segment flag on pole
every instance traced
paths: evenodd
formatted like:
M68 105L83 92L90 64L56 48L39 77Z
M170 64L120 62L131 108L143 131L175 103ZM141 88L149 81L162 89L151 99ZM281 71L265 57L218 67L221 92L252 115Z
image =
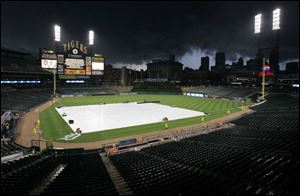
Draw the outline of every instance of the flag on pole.
M267 63L264 67L264 71L267 72L265 71L270 71L270 67Z
M273 76L273 72L269 71L265 71L265 76ZM261 77L262 77L262 71L260 71L258 76Z
M273 76L273 73L271 71L270 65L266 64L265 63L264 68L265 76ZM259 75L257 76L262 77L262 73L263 75L262 71L259 71Z

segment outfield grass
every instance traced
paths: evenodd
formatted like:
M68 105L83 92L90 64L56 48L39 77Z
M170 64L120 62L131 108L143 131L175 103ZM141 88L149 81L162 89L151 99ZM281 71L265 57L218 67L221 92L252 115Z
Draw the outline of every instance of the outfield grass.
M161 104L172 106L173 105L177 107L209 113L204 117L204 121L206 121L226 115L228 110L232 113L239 111L243 103L235 101L192 97L179 95L112 95L108 96L94 96L82 97L62 98L60 103L56 103L40 113L40 118L43 138L51 140L64 141L62 140L57 140L72 132L72 130L66 122L62 118L54 108L59 104L65 106L72 106L87 105L105 103L109 104L110 103L135 102L140 101L160 101ZM149 124L136 126L91 133L86 133L82 135L74 140L63 142L88 142L114 138L145 133L162 130L164 129L164 124L160 122ZM168 127L172 128L201 123L201 116L170 121L168 123Z

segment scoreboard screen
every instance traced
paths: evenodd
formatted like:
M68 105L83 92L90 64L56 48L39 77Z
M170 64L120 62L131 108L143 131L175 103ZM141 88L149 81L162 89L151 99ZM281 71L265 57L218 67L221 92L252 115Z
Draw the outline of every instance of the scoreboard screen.
M41 64L42 68L47 69L53 69L57 67L57 59L56 54L53 53L53 51L47 50L42 50L41 57Z
M104 57L100 56L95 56L93 57L92 58L92 75L103 75L104 67Z
M84 59L78 59L66 58L65 60L65 64L67 68L72 69L83 69L83 68L85 65Z
M46 53L42 54L41 59L42 68L51 69L57 69L57 73L60 79L87 79L93 75L98 76L104 74L104 57L100 55L94 55L94 56L87 54L87 50L85 46L77 41L72 41L65 44L63 44L64 48L64 52L61 52L57 54L51 53Z
M86 66L87 68L86 59L86 55L78 49L74 48L63 54L58 54L58 69L57 71L59 76L66 75L87 75L86 72Z
M42 68L48 69L52 69L56 68L57 64L57 60L45 59L43 59L41 60Z

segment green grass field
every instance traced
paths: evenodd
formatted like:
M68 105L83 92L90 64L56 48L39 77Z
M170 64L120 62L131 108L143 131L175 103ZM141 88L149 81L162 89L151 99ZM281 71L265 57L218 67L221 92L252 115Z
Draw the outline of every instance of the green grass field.
M133 102L142 101L160 101L161 104L179 107L208 113L204 118L204 121L206 121L226 115L228 110L232 113L239 111L243 103L236 101L211 99L207 98L199 98L180 95L113 95L109 96L94 96L82 97L62 98L61 103L57 103L51 106L42 112L41 112L39 117L41 122L42 135L45 139L57 141L74 143L83 142L90 142L108 139L157 131L164 129L164 125L162 122L137 126L123 128L91 133L82 134L82 135L74 140L67 141L61 140L57 140L72 132L71 128L69 126L56 111L55 108L58 104L65 106L72 106L87 105L105 103L107 104L112 103ZM201 123L201 117L193 117L184 119L169 121L167 127L172 128Z

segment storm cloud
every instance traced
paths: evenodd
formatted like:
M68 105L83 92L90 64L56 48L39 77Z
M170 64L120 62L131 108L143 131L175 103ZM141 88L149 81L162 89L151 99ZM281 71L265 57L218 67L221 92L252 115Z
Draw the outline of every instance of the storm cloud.
M1 2L1 39L3 43L37 52L38 48L53 48L53 24L61 24L62 32L62 43L74 39L88 43L88 29L95 30L95 52L105 55L107 63L118 65L128 65L141 66L153 59L162 58L167 58L169 53L174 53L178 60L188 61L189 56L194 59L198 57L198 61L192 60L191 67L199 67L201 55L208 55L213 59L216 51L225 51L227 61L235 61L240 57L255 57L260 38L262 47L274 47L276 42L276 33L272 30L272 11L276 8L281 8L281 28L279 36L280 54L280 61L286 61L290 59L299 59L299 2L261 2L257 1L249 2L128 2ZM254 16L259 13L263 14L263 29L260 35L254 35Z

